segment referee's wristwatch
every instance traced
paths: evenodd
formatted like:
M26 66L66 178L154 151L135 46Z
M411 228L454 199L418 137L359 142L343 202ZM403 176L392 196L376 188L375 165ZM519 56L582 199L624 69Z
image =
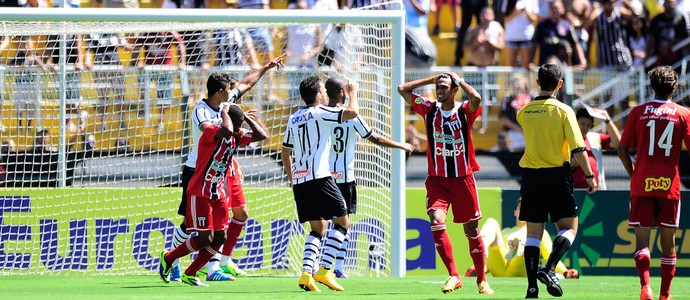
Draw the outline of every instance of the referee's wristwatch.
M585 177L588 179L593 179L594 178L594 174L590 175Z

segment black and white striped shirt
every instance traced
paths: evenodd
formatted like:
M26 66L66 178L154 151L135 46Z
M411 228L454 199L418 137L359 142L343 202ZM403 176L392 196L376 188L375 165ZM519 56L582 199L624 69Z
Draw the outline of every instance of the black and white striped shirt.
M217 111L209 106L206 99L204 99L196 104L191 116L194 125L192 129L193 145L189 152L185 165L191 168L195 168L196 161L198 156L198 146L199 140L203 132L203 128L202 125L207 122L218 125L222 123L222 119L220 115L220 106ZM236 103L238 99L242 96L240 92L236 87L230 91L229 98L227 102L232 103Z
M354 172L354 156L357 139L356 134L365 139L371 136L373 132L369 126L359 117L346 121L333 127L331 141L332 145L330 155L329 164L331 171L336 183L345 183L355 181Z
M303 107L289 117L286 131L283 143L283 147L293 149L292 184L294 185L321 178L330 177L331 173L329 166L329 159L331 147L331 135L333 130L333 126L337 123L342 123L343 113L343 109L339 108L326 107L322 105L317 106Z
M595 20L597 28L597 58L600 67L631 67L633 62L632 54L627 44L628 37L623 21L618 10L614 10L611 16L607 17L603 11Z

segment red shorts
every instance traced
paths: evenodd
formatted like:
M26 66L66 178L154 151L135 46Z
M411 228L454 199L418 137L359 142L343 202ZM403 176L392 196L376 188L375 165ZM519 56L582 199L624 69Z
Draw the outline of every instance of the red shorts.
M464 177L452 178L433 176L428 176L425 183L427 191L427 212L431 210L440 210L448 212L448 207L452 205L453 219L453 223L467 223L471 221L482 219L478 197L475 179L473 175L469 175Z
M191 194L187 194L187 207L185 219L185 224L188 231L218 231L227 229L229 216L227 199L223 199L213 200L200 197Z
M229 181L228 180L229 186L229 207L234 208L241 207L246 205L246 201L244 195L240 176L235 176L231 177L228 177Z
M679 228L680 212L681 205L680 200L676 200L654 197L640 197L632 196L630 204L629 225L635 227L642 227L646 228L664 226L662 227Z

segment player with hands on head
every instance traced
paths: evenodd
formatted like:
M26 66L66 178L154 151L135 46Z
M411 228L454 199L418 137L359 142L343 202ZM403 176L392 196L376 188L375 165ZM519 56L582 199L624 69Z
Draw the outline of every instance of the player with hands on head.
M357 135L377 145L389 148L399 148L409 153L413 152L413 145L406 143L398 143L376 133L366 123L360 115L353 119L333 126L331 141L332 146L330 153L329 165L337 186L346 201L348 215L356 213L357 205L357 197L355 175L355 149L357 141ZM328 107L340 107L345 104L346 99L356 97L359 89L357 82L347 82L342 77L331 77L326 81L325 86L329 100ZM343 271L349 241L349 234L347 234L337 255L334 272L337 278L348 278Z
M471 131L472 125L482 111L480 94L454 72L446 72L438 75L405 83L398 87L398 92L412 108L415 112L424 118L427 135L428 176L425 183L427 191L427 213L430 219L430 225L437 251L449 273L449 277L441 289L444 294L462 287L462 281L456 267L450 238L446 232L446 217L450 206L453 210L454 222L463 224L464 232L469 242L469 252L474 265L479 269L484 269L486 256L481 235L478 229L478 222L482 217L478 197L474 172L480 169L476 160ZM435 83L437 100L427 99L413 92L417 88ZM485 273L477 275L477 285L479 294L494 294L486 279ZM470 100L462 102L454 102L460 87Z
M222 103L235 103L257 83L267 71L273 68L284 66L283 60L287 54L282 54L246 76L239 82L235 83L234 79L227 74L215 72L209 75L207 82L207 99L197 102L191 114L191 118L193 123L192 132L194 143L188 154L187 160L183 167L181 185L183 192L178 211L179 215L185 216L187 207L186 191L189 181L194 173L198 152L198 141L205 128L214 126L222 121L219 113ZM173 246L177 246L189 238L190 234L186 230L185 222L175 229L172 242ZM215 264L210 264L207 269L207 280L222 281L231 280L231 277L215 269ZM180 274L179 261L175 260L170 276L173 281L180 281Z
M196 236L188 239L171 251L161 251L159 258L159 275L164 282L168 283L174 261L193 252L198 251L198 255L181 276L181 281L193 286L206 286L195 274L216 254L223 245L226 239L226 231L228 224L228 212L227 173L231 166L232 157L238 145L236 137L244 120L244 114L238 105L226 105L220 109L221 125L213 124L209 126L204 126L202 134L198 141L199 158L196 162L196 171L190 180L187 192L187 207L185 221L187 231L197 232Z

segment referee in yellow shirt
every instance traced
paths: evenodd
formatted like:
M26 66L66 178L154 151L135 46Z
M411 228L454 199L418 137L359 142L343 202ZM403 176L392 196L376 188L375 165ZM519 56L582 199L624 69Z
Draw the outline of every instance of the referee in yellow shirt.
M598 188L585 151L585 143L579 129L575 115L571 107L557 100L555 96L563 84L560 66L552 64L545 64L539 68L537 82L541 90L540 95L517 112L517 120L523 129L525 140L525 152L519 163L523 170L521 189L522 202L519 219L527 222L527 238L524 250L524 257L528 280L528 288L526 298L538 298L538 290L537 279L546 285L549 294L556 297L562 296L563 292L558 282L554 269L571 245L576 235L578 226L577 207L575 202L569 160L571 153L583 169L587 178L590 194ZM545 225L550 216L550 221L556 224L559 231L553 242L553 249L545 266L539 269L539 248Z

